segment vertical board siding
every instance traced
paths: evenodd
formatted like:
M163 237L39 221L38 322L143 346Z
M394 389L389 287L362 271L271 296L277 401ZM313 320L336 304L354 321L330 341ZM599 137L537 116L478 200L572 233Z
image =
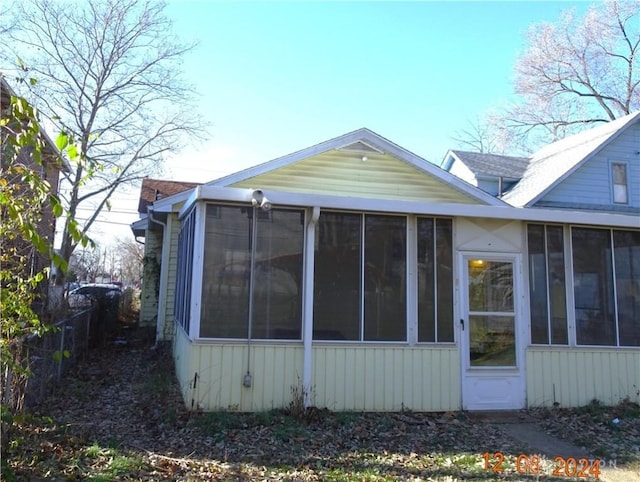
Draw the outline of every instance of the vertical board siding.
M607 146L596 156L577 169L574 173L543 197L541 201L582 203L586 204L606 206L612 205L612 192L610 166L610 161L627 162L627 170L629 194L629 206L640 207L640 190L633 187L640 185L640 167L636 153L640 144L640 123L636 123L620 136Z
M315 346L313 350L313 362L311 395L312 403L316 406L333 410L386 411L414 410L419 411L443 411L460 409L460 390L459 357L456 347L393 347ZM303 348L298 345L251 345L251 363L252 387L243 387L242 382L247 369L248 348L246 344L192 344L182 330L178 330L174 342L174 355L178 380L187 408L209 411L224 410L255 412L284 407L291 402L294 390L301 389L302 377ZM192 384L197 372L197 384Z
M614 350L573 348L569 350L537 347L527 349L527 383L528 403L529 407L544 406L551 406L556 402L566 407L584 406L594 399L608 405L613 405L627 397L636 402L640 401L640 349Z
M181 227L181 223L177 218L177 214L171 213L167 223L168 229L170 229L170 240L168 266L167 289L166 294L164 331L166 335L165 339L171 339L175 329L174 307L175 299L175 290L177 275L178 236Z
M193 372L198 374L198 382L194 396L202 410L262 411L287 406L291 400L294 387L301 387L303 347L296 345L251 345L250 351L246 344L218 344L204 345L192 344L187 350L191 350L191 364ZM243 380L247 370L247 357L253 382L251 388L243 387Z
M314 346L313 351L312 401L316 406L333 410L396 411L405 409L420 411L460 410L460 384L459 355L456 347L447 348L413 347L361 347L333 346Z
M187 409L197 409L194 399L194 407L191 407L191 401L193 398L192 388L193 384L193 374L191 368L191 343L184 330L178 330L174 339L173 354L175 365L176 375L178 382L180 391L183 397Z

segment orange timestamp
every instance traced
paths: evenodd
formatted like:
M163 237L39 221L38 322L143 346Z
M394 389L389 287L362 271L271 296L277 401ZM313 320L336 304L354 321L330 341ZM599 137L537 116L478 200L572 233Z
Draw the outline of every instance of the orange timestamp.
M553 459L553 465L549 468L551 473L549 475L560 477L572 477L587 478L592 477L599 480L600 472L600 460L596 459L592 460L585 458L579 458L558 456ZM547 475L546 471L549 464L544 464L542 458L538 455L531 455L521 454L516 457L515 469L519 474L528 475ZM484 460L484 466L485 470L500 473L504 471L503 463L505 462L505 455L501 452L496 452L492 454L485 452L482 456Z

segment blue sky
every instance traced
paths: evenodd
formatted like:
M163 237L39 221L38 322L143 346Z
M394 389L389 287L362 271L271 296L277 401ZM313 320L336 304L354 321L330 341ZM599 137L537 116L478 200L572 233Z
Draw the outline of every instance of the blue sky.
M562 11L572 8L583 14L590 4L585 2L372 2L368 1L346 2L244 2L193 0L170 0L165 13L174 22L175 34L184 41L199 41L198 47L184 59L185 76L200 92L200 114L211 125L209 141L186 149L167 163L163 179L205 182L304 148L362 127L368 128L429 161L439 164L448 149L457 147L451 138L488 110L510 100L514 61L524 48L528 26L543 21L557 22ZM139 189L117 195L113 212L104 214L92 233L106 231L110 236L131 237L127 224L135 221Z
M183 39L199 41L199 45L184 61L186 76L200 93L202 117L211 123L209 142L187 150L167 165L171 179L205 181L284 155L364 126L438 165L448 149L456 147L452 137L489 109L508 101L512 92L512 73L515 60L524 47L527 27L541 21L556 21L563 10L574 8L583 13L590 4L583 2L249 2L170 0L166 12L173 21L176 35Z

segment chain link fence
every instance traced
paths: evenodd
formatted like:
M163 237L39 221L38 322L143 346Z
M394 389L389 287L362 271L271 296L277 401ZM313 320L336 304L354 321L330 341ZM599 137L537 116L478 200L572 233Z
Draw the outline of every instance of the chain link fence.
M65 374L83 358L90 349L105 345L109 337L114 335L118 317L117 302L115 308L98 303L87 309L70 313L63 319L57 322L43 336L31 336L21 340L9 347L18 370L13 370L4 366L1 374L2 404L14 413L19 413L43 402L53 391Z

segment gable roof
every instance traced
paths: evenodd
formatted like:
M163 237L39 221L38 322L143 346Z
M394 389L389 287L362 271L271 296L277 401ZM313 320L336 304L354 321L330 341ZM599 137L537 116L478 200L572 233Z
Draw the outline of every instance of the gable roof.
M362 128L340 136L244 170L209 182L205 186L229 187L250 179L297 163L308 158L335 150L351 151L362 155L365 161L368 153L387 154L444 183L471 198L490 205L504 206L505 203L453 175L440 167L433 164L366 128Z
M530 162L520 182L502 198L513 206L531 206L595 155L632 125L640 119L640 110L628 115L574 135L545 146L532 155Z
M524 173L529 162L529 158L521 157L500 155L488 153L480 153L458 150L450 150L445 159L452 157L466 165L476 178L490 177L495 178L520 179ZM445 169L449 170L451 167L451 162L449 165L445 165Z
M189 190L201 184L198 183L161 180L148 178L144 178L142 181L138 211L141 214L147 214L147 207L151 204L160 199Z

